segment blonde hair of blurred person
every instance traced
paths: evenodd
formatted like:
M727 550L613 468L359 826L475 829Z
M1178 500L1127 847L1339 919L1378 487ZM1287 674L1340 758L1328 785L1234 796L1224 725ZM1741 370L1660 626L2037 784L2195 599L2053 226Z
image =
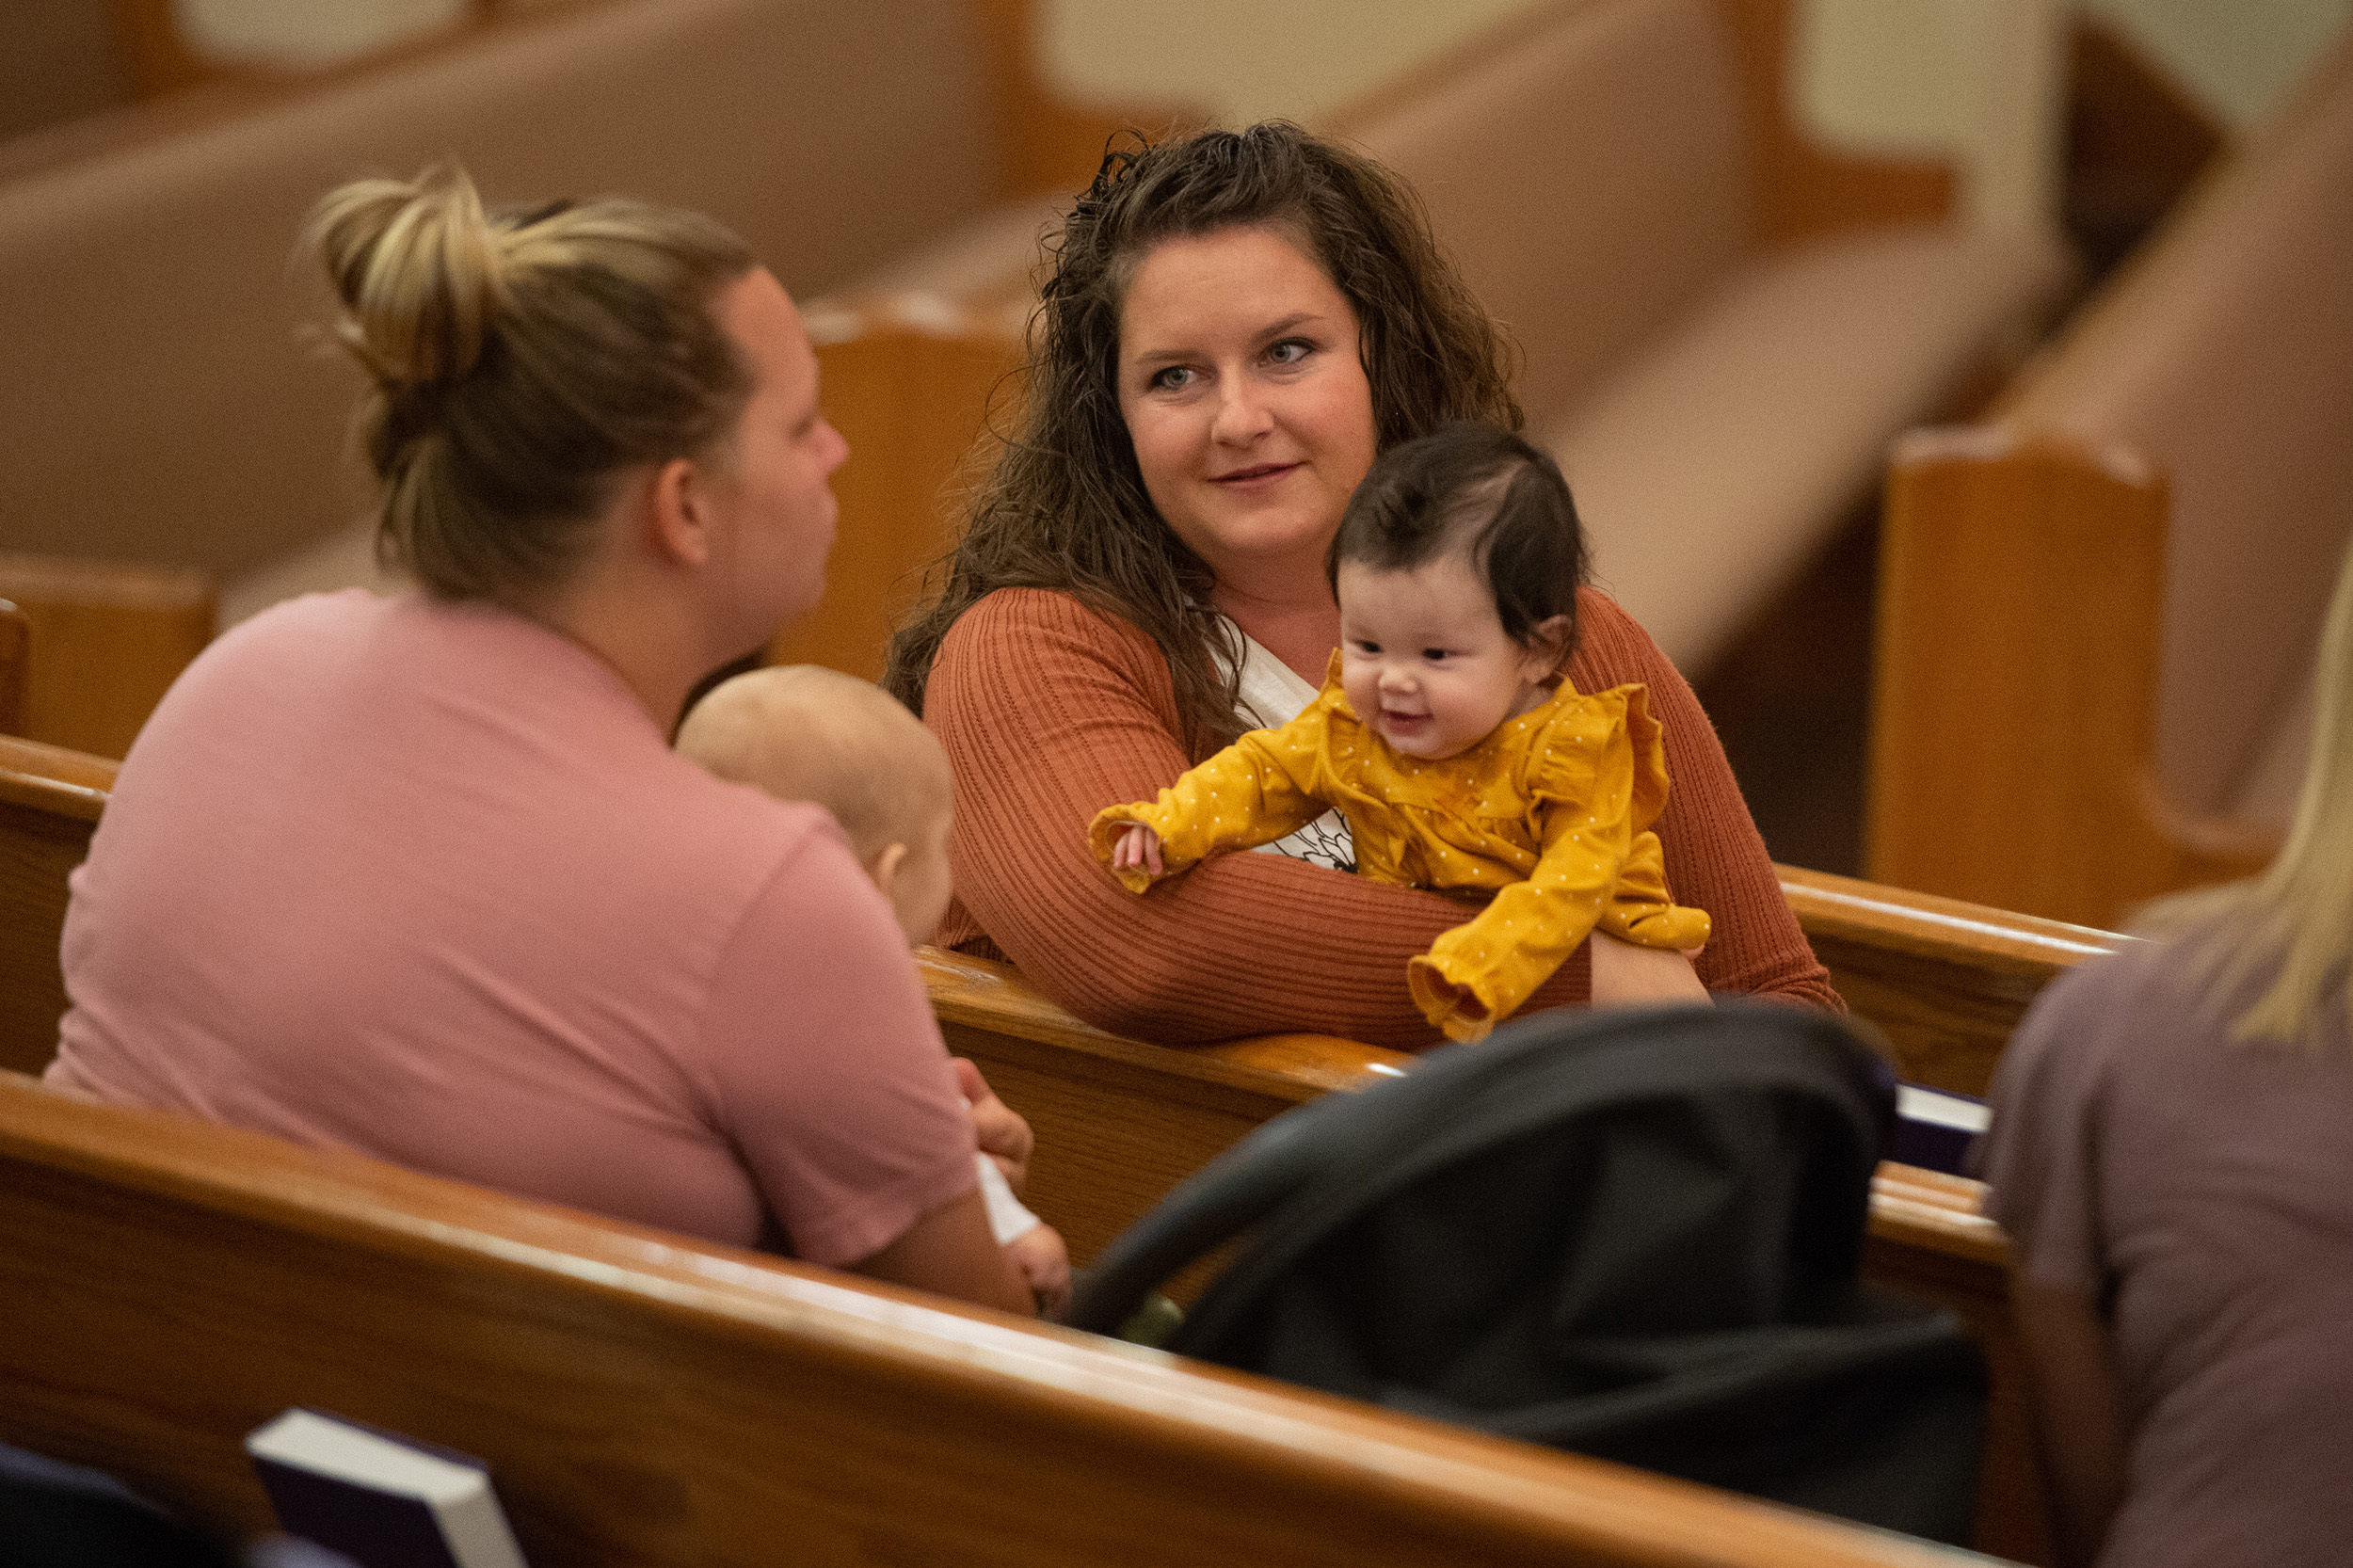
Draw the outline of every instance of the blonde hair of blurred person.
M2253 1006L2229 1021L2230 1037L2244 1045L2311 1048L2323 1008L2332 1000L2353 1018L2353 549L2347 550L2320 635L2312 747L2299 795L2281 848L2265 872L2248 881L2178 894L2147 906L2135 923L2136 933L2168 936L2198 929L2187 954L2214 995L2227 994L2254 972L2276 965L2277 977Z
M367 180L342 186L320 202L307 231L345 309L332 334L371 377L357 421L360 442L382 485L377 551L440 598L495 601L572 636L617 669L666 731L691 686L704 672L745 652L819 598L836 510L825 483L847 446L821 415L814 357L791 299L737 237L707 217L614 196L490 216L462 170L441 167L410 181Z

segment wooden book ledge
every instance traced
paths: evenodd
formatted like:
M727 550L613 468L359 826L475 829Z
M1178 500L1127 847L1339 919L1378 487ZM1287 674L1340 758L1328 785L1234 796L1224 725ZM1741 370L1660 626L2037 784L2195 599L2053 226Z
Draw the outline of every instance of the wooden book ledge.
M1605 1464L1511 1443L811 1268L518 1200L362 1160L152 1112L86 1104L0 1075L0 1440L104 1469L210 1527L242 1533L271 1523L241 1437L291 1404L310 1405L482 1457L529 1560L585 1568L722 1562L1257 1565L1593 1564L1645 1568L1925 1568L1961 1554Z

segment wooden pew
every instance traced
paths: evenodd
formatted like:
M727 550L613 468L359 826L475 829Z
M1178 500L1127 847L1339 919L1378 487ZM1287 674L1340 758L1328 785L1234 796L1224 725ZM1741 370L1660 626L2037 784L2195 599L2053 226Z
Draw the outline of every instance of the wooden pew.
M1870 489L1889 437L1908 423L1974 410L2065 282L2067 264L2047 232L1996 235L1958 221L1954 170L1943 161L1857 157L1819 144L1790 113L1801 8L1786 0L1559 0L1517 12L1453 51L1338 109L1318 127L1369 152L1414 184L1469 286L1515 337L1530 437L1561 457L1594 531L1596 569L1685 669L1698 669ZM829 304L876 317L920 312L986 361L1016 364L1048 202L994 235L845 284ZM865 448L884 471L945 475L984 422L969 392L957 409L868 424ZM907 496L913 509L882 525L904 574L935 555L943 525L935 480ZM870 351L936 357L938 343L883 334ZM1792 396L1790 360L1818 353L1805 393ZM1746 474L1730 489L1664 474ZM840 667L862 671L877 654L856 648Z
M919 955L950 1048L981 1062L1004 1099L1030 1119L1041 1141L1030 1198L1085 1261L1179 1182L1261 1123L1327 1090L1353 1088L1410 1066L1410 1056L1320 1036L1274 1036L1178 1051L1096 1031L1037 994L1011 968L926 948ZM1980 1093L2005 1038L2035 991L2059 970L2123 940L2110 935L1785 869L1785 892L1859 1015L1877 1022L1895 1043L1908 1078ZM1872 1276L1957 1307L1981 1335L1996 1379L1979 1544L2025 1561L2042 1560L2039 1496L2028 1458L2015 1342L2008 1324L1998 1233L1976 1212L1975 1184L1890 1165L1874 1198ZM36 1073L53 1056L63 999L56 943L66 903L65 874L83 856L116 771L107 761L0 738L0 1066ZM1187 1297L1215 1266L1199 1266L1176 1288Z
M803 314L817 350L825 414L849 443L850 455L831 481L840 512L821 603L776 633L764 655L770 664L817 663L872 680L881 675L883 649L894 624L920 598L921 568L953 546L950 499L965 470L985 424L1007 429L1018 393L1023 302L976 309L916 291L813 303Z
M0 294L9 298L13 376L0 380L0 552L184 568L215 585L225 620L299 591L378 583L361 516L369 488L346 447L358 380L336 358L304 352L298 331L331 313L321 280L286 264L307 208L342 179L459 158L494 202L618 190L706 212L730 225L801 297L922 270L906 264L1025 227L1043 192L1078 189L1123 111L1058 102L1037 71L1032 0L888 0L853 8L777 0L501 0L496 15L338 68L253 72L0 144ZM214 630L206 612L193 633L129 643L88 614L48 624L28 723L34 738L119 756L157 695ZM954 380L916 344L897 388L915 392L893 418L915 422ZM858 430L869 477L885 491L922 465L894 464ZM851 554L872 529L857 498L846 496L842 534ZM856 616L850 664L873 658L877 628ZM897 568L840 585L875 589L872 618ZM615 102L666 104L657 116L615 116ZM936 477L917 488L913 514L929 517ZM1142 123L1165 123L1164 109L1138 108ZM975 425L953 424L960 451Z
M32 641L40 649L25 677L20 727L0 726L0 729L108 758L120 759L162 694L214 635L216 596L210 576L202 571L39 556L0 555L0 597L13 600L26 615Z
M582 1568L729 1562L1060 1564L1591 1564L1847 1568L1953 1561L1960 1554L1577 1457L1514 1444L774 1258L505 1197L360 1159L151 1112L83 1104L3 1074L0 1080L0 1440L109 1470L209 1528L235 1533L266 1527L267 1507L239 1446L242 1434L293 1403L312 1406L460 1448L487 1461L526 1557Z
M9 600L0 600L0 735L16 735L21 731L31 623L22 609Z
M0 735L0 1068L38 1074L55 1054L58 1022L67 1005L58 961L58 945L68 897L67 875L83 860L117 773L112 760Z
M1810 943L1852 1011L1886 1034L1905 1080L1966 1095L1983 1096L2008 1037L2035 996L2057 974L2088 958L2118 950L2134 939L2105 931L1783 865L1776 868L1782 888Z
M2329 586L2353 529L2353 32L2278 118L2211 168L2192 196L1975 426L1915 432L1899 444L1886 478L1865 858L1873 879L2094 924L2114 924L2133 903L2182 887L2249 873L2278 847L2308 750L2316 638Z

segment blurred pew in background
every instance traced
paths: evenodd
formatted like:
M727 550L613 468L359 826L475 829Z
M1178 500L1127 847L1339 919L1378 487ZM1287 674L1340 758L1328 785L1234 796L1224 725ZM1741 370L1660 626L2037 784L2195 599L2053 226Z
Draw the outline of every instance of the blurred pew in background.
M2353 34L2348 34L2283 113L2211 169L2195 195L2025 373L1982 424L1908 437L1887 475L1865 869L1873 879L2089 924L2115 924L2142 898L2259 869L2283 834L2309 750L2319 620L2353 524Z

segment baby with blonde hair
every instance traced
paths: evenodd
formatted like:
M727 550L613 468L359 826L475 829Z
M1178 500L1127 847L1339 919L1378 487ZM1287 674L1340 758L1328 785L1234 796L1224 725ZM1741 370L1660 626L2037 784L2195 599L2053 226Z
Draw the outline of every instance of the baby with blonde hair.
M712 690L689 712L677 736L677 748L722 779L750 785L778 799L809 802L830 810L849 840L854 854L893 910L911 946L927 938L945 912L952 893L946 850L952 808L952 781L945 754L935 737L903 705L872 683L819 665L767 667L734 677ZM1063 1239L1017 1202L998 1164L985 1154L978 1156L981 1186L994 1233L1049 1315L1067 1300L1071 1281ZM959 1078L971 1077L968 1064L958 1063Z

